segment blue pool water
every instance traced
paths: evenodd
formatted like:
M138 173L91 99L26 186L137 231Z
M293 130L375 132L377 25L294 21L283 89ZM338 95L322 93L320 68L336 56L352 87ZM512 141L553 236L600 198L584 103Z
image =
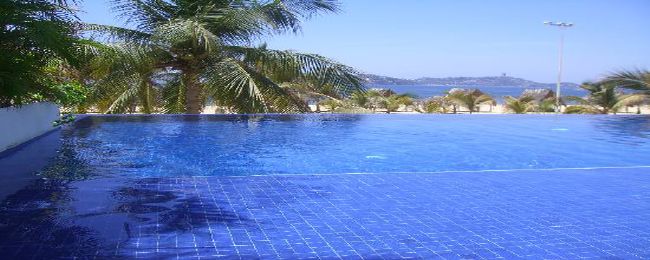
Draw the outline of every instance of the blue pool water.
M630 166L650 166L650 118L637 116L607 116L501 115L470 116L466 115L288 115L258 116L221 116L97 116L84 119L62 133L64 150L44 173L59 175L61 171L84 172L106 175L153 176L211 176L234 175L359 173L454 171Z
M139 258L172 259L204 258L245 259L577 259L650 259L650 116L464 115L278 115L256 116L156 116L91 116L0 155L0 255L6 259Z

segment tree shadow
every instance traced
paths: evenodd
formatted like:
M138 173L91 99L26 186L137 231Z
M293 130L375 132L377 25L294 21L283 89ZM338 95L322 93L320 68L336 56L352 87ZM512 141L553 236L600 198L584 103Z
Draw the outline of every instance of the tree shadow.
M94 187L85 188L85 181L47 180L39 180L8 197L0 205L0 254L16 259L33 258L89 257L130 257L136 248L130 247L138 241L160 237L184 237L191 234L201 236L210 224L212 228L233 227L255 228L254 221L243 215L228 209L227 205L222 205L223 201L205 201L197 193L176 188L169 190L160 190L155 182L165 182L165 179L127 181L115 189L109 189L84 193L80 189L93 189ZM175 251L171 250L169 254L192 254L183 250ZM87 208L101 208L93 212ZM124 249L117 250L118 246Z
M79 255L86 256L93 255L102 250L101 243L93 234L93 229L77 225L60 216L68 215L70 208L66 205L71 199L68 187L60 181L48 181L40 180L9 196L0 205L0 252L2 256L15 259L40 258L53 258L70 257Z
M113 196L117 203L113 212L107 213L127 213L131 218L139 220L141 225L149 225L156 228L157 232L163 233L187 232L193 229L205 227L208 223L232 226L240 225L247 226L254 222L247 217L222 207L220 204L227 204L227 202L220 202L204 201L198 195L191 192L184 192L164 190L159 190L154 188L138 187L137 184L133 187L124 187L113 192Z

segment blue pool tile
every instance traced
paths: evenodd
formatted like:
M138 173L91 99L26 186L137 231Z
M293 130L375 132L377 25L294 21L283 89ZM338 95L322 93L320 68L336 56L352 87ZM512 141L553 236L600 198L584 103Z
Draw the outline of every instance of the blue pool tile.
M561 172L517 172L300 176L198 177L152 178L124 180L99 189L80 181L73 185L50 189L28 196L23 193L5 200L0 207L1 254L18 258L66 258L70 257L127 258L191 258L196 257L234 259L297 259L353 259L435 258L456 259L506 259L647 258L650 254L650 189L650 173L640 170L569 170ZM52 183L40 182L29 190L38 190L38 185L53 187Z

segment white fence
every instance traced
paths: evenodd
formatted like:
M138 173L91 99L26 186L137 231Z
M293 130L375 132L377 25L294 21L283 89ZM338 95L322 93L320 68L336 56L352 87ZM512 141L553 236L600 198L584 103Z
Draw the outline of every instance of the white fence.
M31 139L41 135L53 129L53 122L59 118L59 110L58 106L52 103L44 102L25 105L18 107L0 108L0 151L14 147Z

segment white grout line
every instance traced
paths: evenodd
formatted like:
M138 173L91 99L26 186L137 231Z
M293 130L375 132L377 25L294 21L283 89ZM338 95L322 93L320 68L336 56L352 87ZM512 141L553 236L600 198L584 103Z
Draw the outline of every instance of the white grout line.
M528 171L552 171L575 170L579 170L586 171L590 170L613 169L650 169L650 166L615 166L613 167L586 167L564 168L551 168L533 169L529 168L519 169L506 169L484 170L457 170L435 171L409 172L402 172L398 171L388 172L360 172L338 173L310 173L302 174L298 173L276 174L264 174L242 175L218 176L213 175L203 176L199 175L189 177L235 177L239 178L244 177L261 177L284 176L321 176L344 175L364 175L387 174L426 174L449 173L469 173L492 172L505 172Z

